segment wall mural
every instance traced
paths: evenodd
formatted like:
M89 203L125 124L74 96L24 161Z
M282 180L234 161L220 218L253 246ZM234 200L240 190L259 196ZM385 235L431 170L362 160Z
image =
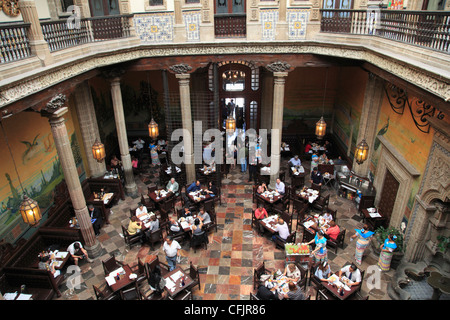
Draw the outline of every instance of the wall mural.
M23 192L38 202L43 214L53 202L54 188L64 177L48 121L37 113L23 112L10 118L3 120L3 124L8 141L24 190L22 190L17 174L4 137L0 137L0 148L5 151L1 161L0 186L0 238L13 244L29 227L24 224L18 211L18 206L22 200ZM66 124L75 161L79 172L84 172L79 144L77 140L70 112L66 114Z

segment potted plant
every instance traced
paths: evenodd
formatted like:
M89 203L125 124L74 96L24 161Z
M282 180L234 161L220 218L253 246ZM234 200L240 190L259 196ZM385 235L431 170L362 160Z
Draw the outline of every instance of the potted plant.
M383 228L385 227L381 226L376 229L371 241L372 248L375 255L379 256L381 251L380 247L388 236L390 234L394 235L397 237L395 241L397 248L395 249L391 263L391 268L395 268L399 265L404 254L404 238L403 233L399 230L393 227Z

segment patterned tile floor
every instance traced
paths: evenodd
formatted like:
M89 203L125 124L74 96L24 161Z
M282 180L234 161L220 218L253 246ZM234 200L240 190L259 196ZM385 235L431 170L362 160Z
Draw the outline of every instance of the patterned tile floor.
M268 268L284 270L285 264L284 252L276 248L267 236L260 236L251 228L252 196L252 185L247 182L249 173L241 173L238 166L223 180L222 195L222 205L216 207L218 230L209 235L209 244L207 250L199 249L194 253L188 243L182 244L182 258L180 264L181 268L189 268L189 261L199 268L200 273L201 287L193 290L194 300L247 300L252 289L254 268L264 261ZM129 218L129 208L135 208L140 199L128 197L114 206L110 220L111 224L103 227L98 238L103 248L102 254L91 263L83 262L79 265L82 271L82 281L78 289L70 290L63 283L61 300L86 300L95 299L92 285L99 285L105 281L101 261L115 255L117 259L131 264L136 262L138 257L144 257L149 254L155 254L159 256L160 261L166 262L162 246L157 244L153 250L147 245L136 245L129 249L125 244L121 232L121 225L127 225ZM338 224L350 230L361 226L361 219L357 213L355 205L349 200L338 197L335 190L329 188L324 191L331 194L329 207L338 211ZM344 249L339 249L337 256L332 250L328 250L328 258L333 271L353 261L355 242L350 242L349 238L352 232L347 232ZM368 295L370 300L390 300L386 288L393 275L394 269L381 275L381 288L369 290L364 281L361 294ZM155 168L148 166L147 172L136 178L139 194L146 194L147 185L158 180ZM363 261L362 270L377 263L377 257L370 253ZM297 239L302 239L301 229L297 228ZM309 163L303 163L308 173ZM313 291L312 300L316 296ZM297 227L294 220L293 228Z

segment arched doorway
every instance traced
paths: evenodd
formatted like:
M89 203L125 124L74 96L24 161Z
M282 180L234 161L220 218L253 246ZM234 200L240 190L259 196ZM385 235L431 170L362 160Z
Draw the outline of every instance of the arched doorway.
M247 129L252 128L258 130L260 127L260 115L261 93L260 86L259 69L245 61L228 61L219 63L218 64L219 90L220 123L223 128L224 122L229 114L236 120L236 127L239 129ZM231 108L229 106L230 103L235 106Z

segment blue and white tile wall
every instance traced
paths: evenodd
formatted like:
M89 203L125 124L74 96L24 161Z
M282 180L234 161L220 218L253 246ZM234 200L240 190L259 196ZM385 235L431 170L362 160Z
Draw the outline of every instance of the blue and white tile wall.
M288 33L289 31L289 40L298 40L305 39L306 35L307 22L309 21L309 17L310 9L288 9L287 14L287 20L289 28Z
M142 43L168 43L173 42L174 34L174 15L171 11L167 13L143 14L135 14L134 21L136 33L140 38Z
M200 41L200 27L201 15L200 11L193 11L191 12L183 12L183 17L184 23L186 27L186 37L187 41Z
M262 40L275 40L276 30L276 25L278 21L279 14L277 9L266 9L264 10L260 10L260 19L262 26Z

